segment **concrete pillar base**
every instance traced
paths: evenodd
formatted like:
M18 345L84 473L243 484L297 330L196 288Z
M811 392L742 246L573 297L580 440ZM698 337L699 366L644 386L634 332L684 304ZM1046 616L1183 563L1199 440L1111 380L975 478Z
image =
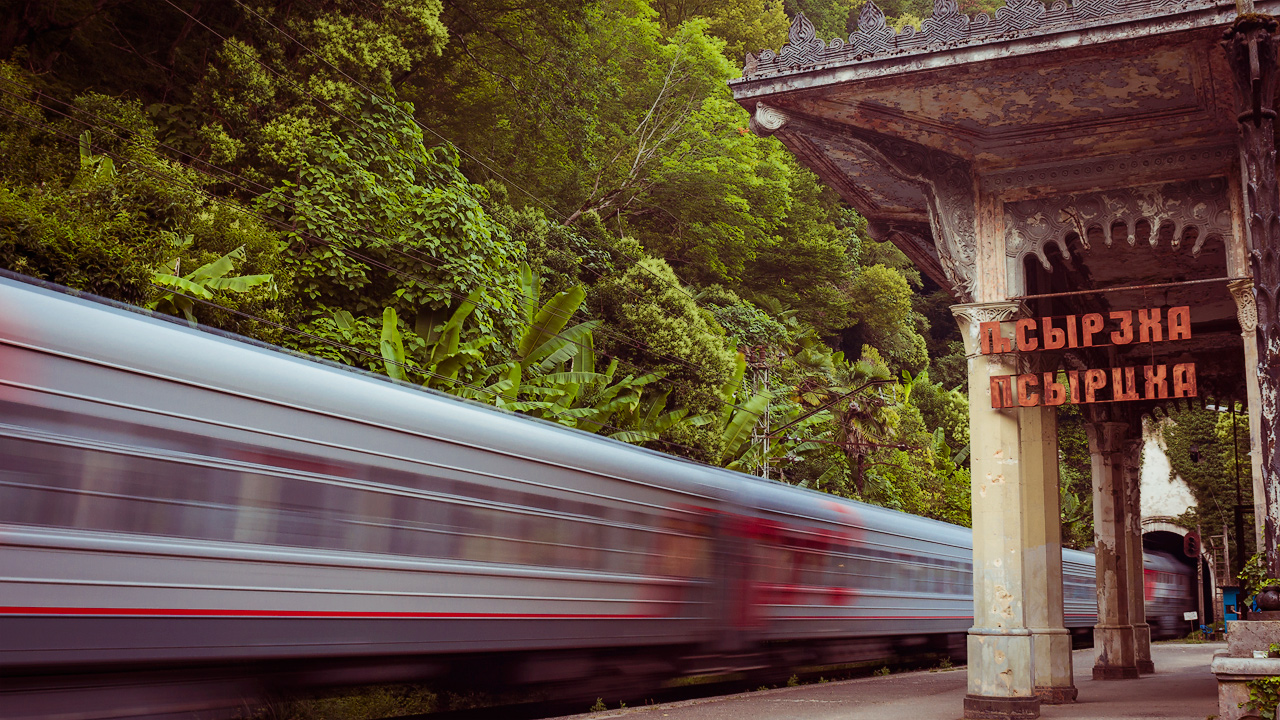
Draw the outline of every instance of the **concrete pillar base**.
M1033 641L1034 659L1035 691L1044 704L1062 704L1074 702L1077 693L1073 683L1072 648L1072 637L1069 631L1062 627L1050 628L1031 627Z
M1133 623L1135 650L1135 663L1141 674L1153 674L1155 671L1150 649L1150 627L1145 621ZM1141 604L1143 596L1140 588L1136 596ZM1140 604L1137 609L1143 610ZM1142 558L1139 550L1138 558Z
M1036 697L1003 697L966 695L964 702L964 719L991 720L1030 720L1040 717L1040 699Z
M1135 666L1095 666L1092 671L1093 680L1108 680L1135 679L1140 676L1139 669Z
M1068 704L1076 702L1078 694L1078 689L1073 685L1068 686L1035 686L1035 694L1040 700L1042 704L1053 705Z

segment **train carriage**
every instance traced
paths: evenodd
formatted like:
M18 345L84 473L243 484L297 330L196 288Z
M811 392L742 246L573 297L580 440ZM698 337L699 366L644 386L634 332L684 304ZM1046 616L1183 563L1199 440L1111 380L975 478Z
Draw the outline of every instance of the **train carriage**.
M970 530L714 468L389 380L19 279L0 278L0 665L12 674L250 662L325 662L329 668L403 660L413 673L446 672L461 661L478 662L498 681L598 677L604 668L665 674L792 660L836 662L924 644L959 656L973 615ZM1063 552L1066 625L1085 632L1096 620L1092 554ZM1149 614L1163 631L1192 584L1172 558L1147 561Z

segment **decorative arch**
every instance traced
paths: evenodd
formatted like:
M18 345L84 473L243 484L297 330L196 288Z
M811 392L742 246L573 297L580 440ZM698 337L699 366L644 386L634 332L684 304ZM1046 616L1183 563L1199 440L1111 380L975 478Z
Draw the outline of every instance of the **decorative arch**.
M1179 249L1187 236L1194 233L1192 256L1198 256L1206 241L1215 238L1224 243L1232 233L1231 212L1227 183L1222 177L1203 180L1141 186L1112 191L1063 195L1005 203L1006 253L1019 267L1029 258L1036 257L1047 272L1054 269L1045 249L1054 245L1068 264L1074 255L1067 240L1075 238L1079 253L1090 251L1095 238L1100 237L1108 247L1121 237L1132 247L1141 239L1154 248L1166 236L1174 250Z

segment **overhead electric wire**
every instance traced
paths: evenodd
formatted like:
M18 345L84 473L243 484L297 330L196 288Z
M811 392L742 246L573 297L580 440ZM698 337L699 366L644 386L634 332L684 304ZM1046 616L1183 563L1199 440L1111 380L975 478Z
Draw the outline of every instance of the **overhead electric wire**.
M222 204L230 203L235 211L254 217L287 230L298 231L282 221L256 212L206 189L189 183L174 175L157 171L138 163L139 170L162 181L179 181L192 191L203 194L211 201ZM350 256L427 286L440 288L460 299L467 300L448 289L412 274L363 255L358 252L326 240L300 233L304 241L308 240L340 250ZM68 135L46 123L26 117L8 108L0 107L4 112L24 122L73 141L79 139ZM63 115L87 126L98 129L103 128L72 117L68 114L32 101L0 87L0 92L25 102ZM651 372L623 358L600 352L602 356L624 363L642 375ZM761 414L742 407L728 400L720 399L721 404L761 418ZM539 332L545 333L550 337L557 337L585 349L586 345L564 337L558 333L551 333L540 327ZM118 153L102 148L104 154L112 155L123 164L130 161ZM477 305L500 314L504 311L477 301ZM111 133L125 142L135 143ZM409 255L400 253L411 259L416 259ZM195 172L200 172L198 168L191 167ZM673 380L672 384L681 384ZM520 319L509 315L513 319Z
M411 114L405 112L405 116L417 126L456 148L463 154L511 186L516 188L543 207L567 221L569 217L552 205L509 179L495 168L436 130L424 124ZM396 104L383 97L364 84L333 64L284 30L263 16L240 0L233 0L238 4L274 30L372 96L403 112ZM225 42L227 39L175 4L174 0L165 0L171 5ZM285 76L254 57L250 58L279 77ZM666 284L683 293L696 303L696 298L681 286ZM646 270L651 275L661 282L666 282L659 276ZM627 256L634 262L638 262L638 258ZM486 158L490 162L495 162L490 158ZM314 99L313 95L307 94Z
M304 330L219 304L200 297L188 295L168 287L152 284L156 288L223 311L274 327L278 329L311 338L327 344L346 349L360 355L385 363L395 365L407 371L426 375L451 382L468 388L474 391L491 394L496 398L503 395L502 391L476 385L417 367L382 357L348 344L308 332ZM636 432L608 423L586 419L585 423L622 432ZM697 449L683 444L658 438L662 442L696 453ZM557 417L577 420L577 418L567 418L564 412L574 408L565 408L560 412L548 409L551 414ZM525 414L503 408L498 408L509 412ZM451 393L448 393L464 399L471 399ZM584 430L572 424L575 429Z
M499 171L441 133L417 120L412 114L403 111L399 106L383 97L333 64L284 30L239 0L234 1L274 30L366 92L371 96L400 111L419 128L428 132L477 163L512 187L518 190L567 222L568 216L534 194L510 180ZM306 96L341 117L354 127L356 123L344 114L333 109L330 104L319 98L280 71L272 67L256 56L229 42L229 39L171 0L164 0L171 6L253 62L277 77L287 82ZM647 273L657 280L684 294L697 306L697 299L681 286L668 283L658 275L640 265L637 258L627 255L609 243L608 249L616 251L633 261L633 266ZM740 380L733 389L741 388Z
M442 261L425 255L418 255L416 249L403 250L404 244L396 242L379 233L344 224L346 220L326 218L345 231L386 241L384 248L412 260L425 263L439 269L443 267ZM639 350L651 353L659 359L681 365L696 372L700 369L687 360L660 351L645 343L612 328L600 326L598 330L607 337L618 339L624 344ZM270 187L158 141L157 146L179 155L184 156L220 171L231 177L256 186L264 193L272 191ZM6 93L23 101L72 120L93 129L104 130L103 126L87 122L59 109L10 93ZM427 286L442 290L456 299L464 301L468 299L446 286L417 277L418 281ZM8 83L60 103L60 101L36 89L8 79L0 78L0 83ZM82 113L96 118L127 133L128 129L88 111L76 109ZM214 177L244 192L254 192L250 188L233 182L228 178ZM126 143L135 144L124 136L107 129L107 133ZM483 307L496 313L505 314L501 309L482 303L477 303L478 307ZM296 212L300 212L300 206L295 200L284 204ZM567 321L572 318L552 309L552 314ZM587 347L582 343L564 338L558 334L553 334L583 348ZM644 370L637 365L621 358L617 358L638 370ZM250 211L254 216L267 219L264 215ZM293 227L283 224L291 232L298 232ZM194 170L201 172L200 168L187 164ZM601 352L606 357L612 358L616 356ZM269 220L280 226L281 221ZM316 237L316 242L327 242ZM510 319L519 319L507 314ZM354 255L349 249L343 249Z

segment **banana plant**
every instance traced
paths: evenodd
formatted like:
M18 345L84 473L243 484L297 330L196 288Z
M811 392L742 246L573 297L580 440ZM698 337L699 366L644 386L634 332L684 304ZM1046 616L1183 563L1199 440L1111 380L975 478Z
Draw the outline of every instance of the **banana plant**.
M113 160L107 156L92 154L92 138L91 131L86 130L79 137L79 150L80 168L73 182L75 186L85 188L115 179L117 174Z
M236 261L245 261L245 249L243 245L185 275L181 275L181 257L176 257L164 266L162 270L153 273L152 281L155 285L174 289L147 304L149 308L171 314L182 313L191 325L195 326L194 298L214 300L216 291L245 293L256 287L265 285L274 287L273 275L267 274L228 276L234 269ZM192 242L189 234L178 243L184 248Z
M669 389L661 393L651 396L649 400L619 412L615 421L616 425L623 429L611 434L610 437L632 443L656 440L665 432L678 423L687 415L688 410L683 408L666 411L666 405L671 391Z
M490 337L482 337L461 343L462 329L466 319L474 310L478 303L480 290L475 290L468 297L440 328L430 327L426 330L427 347L423 350L421 361L408 357L405 351L397 313L392 307L384 308L380 349L387 375L397 380L408 381L406 368L416 370L425 376L422 386L454 392L459 386L459 374L470 365L484 361L483 349L495 341ZM340 311L346 318L334 317L340 327L352 321L351 316L344 311Z
M566 328L567 323L580 308L586 296L586 287L579 285L558 293L539 307L541 278L525 263L520 267L520 282L522 293L523 326L518 329L515 339L516 357L523 371L547 372L557 365L574 357L584 347L584 342L601 323L597 320L586 321Z
M824 431L822 426L831 421L834 415L829 411L805 414L805 408L793 402L785 401L774 405L780 422L779 429L771 432L769 444L750 444L738 458L727 465L729 469L750 472L759 467L767 459L772 467L781 467L784 461L821 448L824 443L809 438Z
M756 392L740 405L731 402L735 395L734 390L741 386L746 367L745 355L738 353L733 374L722 390L727 402L721 416L721 422L723 447L721 461L721 465L735 469L741 466L742 458L750 448L751 431L763 421L767 433L769 425L765 412L773 396L769 391Z

